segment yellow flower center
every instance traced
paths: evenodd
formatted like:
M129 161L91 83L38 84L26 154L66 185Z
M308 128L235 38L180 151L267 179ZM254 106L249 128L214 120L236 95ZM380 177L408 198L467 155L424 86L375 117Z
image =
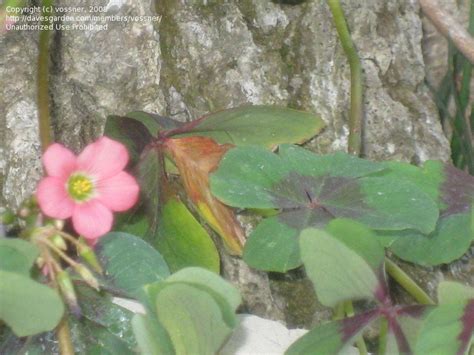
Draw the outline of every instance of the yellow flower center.
M76 201L84 201L89 199L93 195L94 189L94 185L90 178L83 175L76 174L70 177L67 182L67 189L70 197Z

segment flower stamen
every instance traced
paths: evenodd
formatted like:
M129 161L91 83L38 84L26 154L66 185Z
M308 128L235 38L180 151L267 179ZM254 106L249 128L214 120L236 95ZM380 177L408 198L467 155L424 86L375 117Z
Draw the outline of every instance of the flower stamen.
M76 201L84 201L89 199L93 195L94 189L94 185L90 178L83 175L72 175L67 182L67 188L68 192L72 199Z

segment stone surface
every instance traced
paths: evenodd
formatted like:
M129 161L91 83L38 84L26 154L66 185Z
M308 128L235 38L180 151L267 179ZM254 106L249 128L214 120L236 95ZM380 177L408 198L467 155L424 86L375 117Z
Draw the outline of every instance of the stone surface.
M33 32L25 32L19 31L14 33L10 33L5 37L0 37L0 76L3 80L0 89L0 205L5 204L15 207L33 191L36 183L41 175L40 150L37 121L36 93L35 86L36 76L37 34Z
M209 0L158 0L154 11L152 0L77 0L75 6L108 5L108 14L130 15L157 14L162 18L154 23L139 22L131 23L118 22L108 23L108 30L61 31L52 36L51 88L52 118L56 139L77 150L101 134L106 116L140 109L170 116L181 121L190 121L210 111L246 104L274 104L308 110L319 114L327 124L326 130L307 145L313 150L323 152L346 149L348 129L347 118L349 103L350 73L348 64L338 40L327 4L321 1L289 1L297 5L279 4L284 1L256 0L227 1ZM447 160L449 156L449 146L438 122L437 110L424 83L425 69L421 48L422 29L417 2L408 0L382 0L354 1L345 0L342 4L360 54L365 75L366 155L373 159L398 159L417 163L430 158ZM37 138L35 96L36 32L10 32L5 35L0 46L0 76L5 79L0 90L0 154L1 202L15 207L27 194L32 192L40 176L39 147ZM273 296L267 275L250 270L240 261L224 258L224 273L242 290L248 310L268 318L285 319L280 308L267 303L286 304L276 292ZM59 0L58 5L69 4L64 0Z

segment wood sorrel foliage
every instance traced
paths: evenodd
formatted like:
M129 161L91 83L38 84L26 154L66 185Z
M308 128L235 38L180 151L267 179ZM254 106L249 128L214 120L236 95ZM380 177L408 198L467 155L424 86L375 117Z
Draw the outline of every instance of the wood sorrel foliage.
M313 283L318 298L322 304L333 307L339 302L354 300L367 300L373 302L373 309L349 318L331 322L318 326L297 341L288 349L287 354L336 354L350 346L365 329L379 319L384 319L387 324L387 331L381 331L380 348L382 354L463 354L467 351L474 328L474 288L451 282L440 283L438 290L439 305L433 306L409 305L411 306L394 305L390 299L384 268L384 249L376 235L366 227L352 220L334 219L323 229L308 228L301 232L300 243L302 259L309 277Z
M409 261L432 265L451 261L461 256L470 245L474 233L471 222L471 202L474 197L474 177L449 165L434 161L427 162L423 168L400 163L377 163L361 159L342 153L317 155L296 146L280 145L277 155L256 146L234 148L226 154L211 178L211 191L223 202L236 208L275 209L277 214L263 220L250 235L244 250L244 258L251 266L268 271L285 271L301 265L298 239L302 230L309 227L323 228L332 219L341 217L354 219L377 231L383 241L400 257Z
M112 116L108 118L105 130L105 134L124 143L128 148L142 188L142 204L133 216L129 215L123 219L129 223L118 227L142 236L158 248L169 263L176 269L185 266L202 266L218 271L219 259L216 250L209 244L210 238L205 231L188 211L178 194L175 181L169 178L171 173L179 172L188 197L201 216L222 238L229 252L238 255L242 254L243 238L244 234L231 209L220 202L211 194L208 179L209 173L216 168L223 154L233 146L259 145L266 148L273 148L282 143L302 143L318 133L324 126L323 121L311 114L289 109L264 106L250 106L221 111L186 124L182 124L161 116L137 112L124 117ZM176 242L172 241L178 229L173 224L173 220L185 218L184 224L190 227L186 232L186 238L179 233ZM195 253L200 249L204 253Z

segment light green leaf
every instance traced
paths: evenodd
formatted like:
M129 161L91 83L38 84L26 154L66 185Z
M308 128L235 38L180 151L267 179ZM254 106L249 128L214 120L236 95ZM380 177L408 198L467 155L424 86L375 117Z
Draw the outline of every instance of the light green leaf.
M0 241L0 270L20 273L26 276L30 275L30 270L39 253L37 246L24 240L18 239L2 238Z
M112 232L101 238L96 246L96 252L105 270L107 277L118 287L129 293L133 294L141 289L143 285L153 282L162 280L169 275L169 270L162 256L151 246L141 239L129 234L118 232Z
M267 106L245 106L243 107L230 109L217 112L204 117L197 121L192 129L188 133L178 136L189 136L194 135L211 137L219 143L230 143L236 145L258 145L270 148L283 143L302 143L319 133L325 125L323 121L318 117L310 113L286 108Z
M232 329L225 323L220 307L209 293L192 286L185 284L170 284L162 289L156 296L156 313L160 322L161 322L168 332L177 354L216 354L232 331Z
M172 284L184 284L189 285L204 291L211 295L219 306L224 320L229 327L234 327L236 324L235 312L238 306L241 302L241 298L237 289L218 275L205 269L194 267L190 267L181 270L171 276L163 282L157 282L145 286L145 290L148 296L149 301L154 300L159 292Z
M474 299L474 288L457 282L451 281L441 281L438 285L437 293L438 299L439 304L457 304L466 302L467 300Z
M133 317L132 322L133 329L141 354L167 355L171 355L175 354L170 338L166 331L158 321L158 320L151 316L146 316L141 314L137 314Z
M333 307L340 302L349 300L370 299L375 299L376 290L380 288L381 281L378 278L369 261L367 261L353 249L342 241L331 235L326 231L310 228L305 230L301 233L300 241L301 256L308 275L314 286L318 298L321 303L326 306Z
M463 322L461 320L465 311L466 303L450 304L438 306L427 316L419 333L414 353L416 355L429 355L462 354L465 352L472 335L472 324L468 325L470 329L466 329L469 335L460 339L461 334L465 331ZM471 311L474 309L471 306Z
M17 273L0 270L0 319L10 326L17 336L27 336L51 330L58 324L64 312L64 306L62 300L56 291L29 278Z

